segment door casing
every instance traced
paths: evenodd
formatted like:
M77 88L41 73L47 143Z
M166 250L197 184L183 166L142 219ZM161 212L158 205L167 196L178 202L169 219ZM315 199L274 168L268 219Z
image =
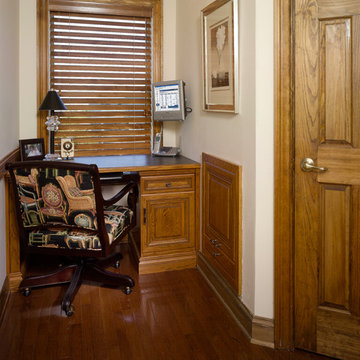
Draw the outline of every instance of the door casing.
M294 349L294 343L294 220L294 113L293 109L294 101L293 86L294 82L293 35L293 0L274 0L274 47L275 100L274 129L275 158L274 165L275 174L274 187L274 259L275 266L274 277L274 341L276 349Z

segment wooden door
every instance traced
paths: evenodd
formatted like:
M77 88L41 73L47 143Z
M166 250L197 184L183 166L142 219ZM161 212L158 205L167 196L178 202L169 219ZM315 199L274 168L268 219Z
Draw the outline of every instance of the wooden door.
M345 359L360 359L360 353L360 1L356 0L294 0L295 12L295 188L295 346L301 348ZM328 168L306 172L299 167L303 158L312 158L316 166Z

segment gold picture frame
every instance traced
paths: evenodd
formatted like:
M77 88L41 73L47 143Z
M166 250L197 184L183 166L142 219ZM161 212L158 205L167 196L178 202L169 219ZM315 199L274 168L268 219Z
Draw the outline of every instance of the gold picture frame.
M212 111L238 113L238 56L238 45L239 41L238 32L238 0L216 0L201 11L202 29L203 67L203 110L208 111Z

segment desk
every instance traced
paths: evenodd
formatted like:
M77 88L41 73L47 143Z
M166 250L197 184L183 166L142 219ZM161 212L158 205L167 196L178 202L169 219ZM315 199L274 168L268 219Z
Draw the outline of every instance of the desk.
M182 156L174 157L159 157L148 155L125 155L123 156L88 157L75 157L74 162L97 165L100 173L129 172L138 172L140 176L140 213L138 219L138 228L130 233L129 240L139 273L142 274L195 267L200 237L199 229L200 209L199 199L200 195L200 164Z
M173 157L157 157L149 155L124 155L120 156L79 157L69 161L86 164L97 164L100 173L121 172L138 172L140 176L140 215L138 219L139 227L133 231L129 237L130 244L137 264L139 273L147 273L195 267L200 238L200 164L183 156ZM6 228L7 246L7 271L10 290L16 290L22 279L19 244L16 217L9 181L6 181L6 194L7 224Z
M200 164L183 156L171 157L158 157L150 155L123 155L119 156L109 156L87 157L77 157L70 161L85 164L97 164L100 173L121 171L125 172L130 171L135 171L137 172L149 170L166 170L189 169L200 168Z

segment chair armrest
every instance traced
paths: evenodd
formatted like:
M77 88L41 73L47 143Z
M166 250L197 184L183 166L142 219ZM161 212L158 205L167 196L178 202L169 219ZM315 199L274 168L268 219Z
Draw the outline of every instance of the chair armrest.
M136 188L135 192L137 192L137 183L133 181L130 181L124 188L111 198L107 200L104 199L104 205L106 206L111 205L115 203L125 196L131 189Z
M83 197L84 196L89 196L94 194L94 190L92 189L88 189L90 190L80 190L80 191Z

